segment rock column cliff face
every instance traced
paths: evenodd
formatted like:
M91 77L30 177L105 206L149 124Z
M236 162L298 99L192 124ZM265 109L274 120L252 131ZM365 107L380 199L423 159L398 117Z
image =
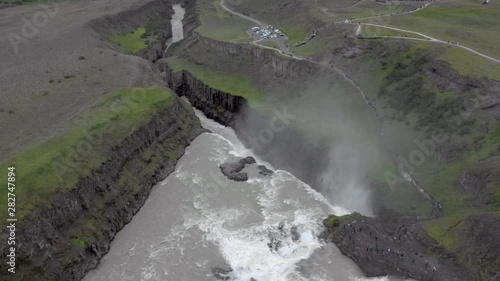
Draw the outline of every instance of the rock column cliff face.
M286 57L281 57L274 51L247 44L238 44L218 41L204 37L194 32L192 40L196 40L205 45L216 50L225 52L232 55L245 56L251 56L261 61L266 64L270 64L275 71L275 75L286 77L298 77L310 75L317 71L315 64L308 61L302 60L290 59Z
M214 89L206 85L191 74L189 72L183 71L176 72L169 68L168 65L161 62L160 68L162 69L165 74L165 80L169 88L173 90L180 96L184 96L189 99L189 100L194 107L202 111L207 117L227 126L232 124L236 115L247 103L245 99L241 97L232 95L216 89Z
M177 0L175 4L181 4L181 5L185 10L185 15L183 20L184 34L184 38L189 38L193 35L195 28L199 26L199 22L197 13L196 12L196 2L198 1L188 0Z
M324 151L328 151L327 141L323 139L312 139L291 125L293 120L277 120L281 129L273 133L272 139L264 142L258 140L260 132L271 126L271 121L275 122L277 117L271 113L260 113L250 106L244 98L232 95L210 87L186 71L176 72L170 69L166 61L160 59L157 63L158 70L163 73L166 84L180 96L185 96L195 108L199 109L208 117L223 125L232 127L245 144L258 152L260 156L267 161L271 162L276 166L291 171L300 179L314 185L318 175L329 162ZM288 112L284 109L280 114L286 116Z
M122 227L129 222L145 201L153 185L160 181L173 171L177 160L184 152L185 147L202 131L199 121L189 105L176 96L173 105L152 118L146 125L134 132L125 140L114 148L106 161L90 175L81 179L74 190L55 193L46 208L38 210L38 214L24 218L18 225L18 264L17 273L10 276L10 280L46 280L63 281L81 280L87 271L97 265L101 257L108 251L111 240ZM2 240L6 241L5 231ZM4 264L1 271L6 272Z
M254 146L251 142L252 137L257 137L262 130L276 116L269 116L250 107L245 99L212 88L199 80L187 71L175 72L170 68L165 60L159 60L156 65L159 71L164 75L165 83L179 95L186 96L195 107L200 110L208 117L224 125L233 127L247 145L258 150L262 157L277 164L280 168L285 168L295 173L300 179L310 182L321 169L322 165L326 165L324 154L324 145L316 143L312 144L307 141L304 135L292 126L288 126L282 131L275 133L273 140L260 148ZM317 73L323 71L322 67L311 62L291 59L280 55L274 51L246 44L223 42L204 37L197 33L194 29L200 24L196 13L195 4L192 2L183 4L186 11L184 22L185 40L171 47L172 52L179 53L182 49L186 49L195 44L202 44L212 49L232 55L242 57L249 56L272 72L268 75L289 79L313 76ZM304 162L310 163L309 169L304 169ZM284 159L279 155L291 155L291 158ZM248 116L252 116L255 122L248 122ZM286 147L281 144L288 143Z
M88 176L80 179L76 187L68 191L61 191L48 198L48 202L34 214L30 214L17 224L16 274L9 275L9 280L43 280L66 281L81 280L87 271L96 267L100 260L107 252L114 237L131 219L144 203L153 185L167 177L174 169L177 161L191 141L203 131L198 119L189 104L176 97L172 106L160 112L138 130L134 132L120 144L113 148L105 162ZM89 22L89 26L102 35L104 40L113 35L122 34L140 26L144 26L158 19L159 40L137 54L146 59L153 62L162 57L167 40L171 37L170 17L173 13L172 4L179 3L194 10L194 4L175 0L153 0L136 9ZM7 231L3 230L0 236L2 241L7 241ZM231 100L226 107L234 111L237 107ZM0 247L1 253L8 253L5 242ZM7 273L6 264L1 264L0 271ZM218 100L216 93L213 99Z

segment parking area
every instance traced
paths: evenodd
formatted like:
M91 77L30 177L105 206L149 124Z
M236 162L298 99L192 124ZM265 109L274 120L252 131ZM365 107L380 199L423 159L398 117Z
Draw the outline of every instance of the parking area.
M278 29L270 25L269 25L265 27L252 27L251 29L252 33L254 33L256 38L263 39L267 39L285 37L284 33Z

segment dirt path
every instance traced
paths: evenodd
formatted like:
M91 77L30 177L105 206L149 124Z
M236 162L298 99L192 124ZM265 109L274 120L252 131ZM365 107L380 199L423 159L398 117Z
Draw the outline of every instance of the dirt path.
M225 0L221 0L220 3L221 7L226 11L232 14L254 23L255 23L261 27L265 27L268 26L264 23L258 20L247 16L237 12L229 8L225 3L226 2Z
M359 0L359 1L355 3L352 5L346 7L334 8L330 9L328 8L320 8L320 11L325 14L329 16L339 18L343 18L335 14L328 11L332 11L343 10L353 8L359 5L365 1L366 0Z
M410 11L398 13L396 14L387 14L376 16L361 18L351 20L353 21L357 21L371 19L385 17L394 16L398 16L410 14L420 11L426 8L434 2L435 1L430 1L420 7Z
M431 37L425 34L409 30L402 29L398 28L375 24L365 23L357 23L359 24L355 34L358 37L362 39L389 38L395 38L409 40L422 41L438 43L444 44L460 48L487 59L496 63L500 63L500 60L487 55L480 52L469 47L464 46L457 43L456 44L446 41ZM372 26L403 32L414 34L422 37L427 39L412 38L406 37L382 36L361 36L361 31L362 25ZM352 24L359 21L379 18L384 17L400 16L415 13L425 9L426 8L431 5L435 1L428 1L426 4L416 9L410 11L393 14L387 14L376 16L347 20L345 19L335 23L345 23ZM329 9L321 9L324 13L330 16L340 18L340 17L334 14L326 12ZM350 7L346 7L345 9L354 7L360 4L361 0Z
M354 87L362 97L368 107L369 106L374 113L375 117L379 120L380 124L379 133L379 140L384 148L390 153L395 163L400 167L401 164L397 157L390 147L385 143L383 135L384 120L378 113L374 105L370 101L365 93L361 87L345 73L332 64L327 64L315 61L308 58L301 57L297 56L290 51L289 53L283 52L283 50L257 44L259 40L252 42L252 44L262 48L273 50L282 54L287 55L294 59L299 60L304 60L312 63L329 67L335 71ZM433 198L431 194L426 191L409 174L404 171L400 170L400 176L401 176L410 183L414 185L417 190L423 194L425 198L432 202L435 207L440 206L438 202ZM240 16L244 18L253 22L263 24L263 23L255 19L240 14L232 10L224 5L225 0L221 0L221 6L227 11L235 15ZM360 24L355 34L361 33L361 26Z
M403 29L386 26L375 24L363 23L359 25L355 35L362 39L373 38L395 38L409 40L413 40L431 42L444 44L464 49L472 53L494 62L500 63L500 60L489 56L475 50L471 48L461 45L457 43L455 44L449 41L445 41L431 37L422 33L417 32ZM388 29L403 32L417 35L427 39L412 38L410 37L381 36L364 36L360 37L361 33L361 28L363 25L376 27Z
M272 42L274 42L278 45L279 49L266 46L259 44L257 44L263 40L263 39L256 40L252 42L253 45L268 49L271 49L276 51L284 55L285 55L298 59L302 59L293 55L293 54L287 46L284 40L280 39L281 38L277 38ZM232 14L242 18L248 21L255 23L259 26L263 28L264 28L269 25L268 24L237 12L228 7L225 3L226 2L225 0L221 0L220 3L221 7L226 11Z

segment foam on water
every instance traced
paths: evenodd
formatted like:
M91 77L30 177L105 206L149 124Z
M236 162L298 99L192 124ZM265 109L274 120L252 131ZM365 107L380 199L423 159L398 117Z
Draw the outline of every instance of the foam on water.
M372 278L358 277L352 277L351 276L350 281L389 281L391 280L387 277L376 277ZM410 281L410 279L407 280Z
M207 193L205 188L214 182L213 173L226 179L220 172L219 165L236 157L254 156L258 164L271 166L257 157L240 142L233 131L205 118L201 113L197 112L204 127L213 130L212 134L203 134L193 141L186 154L180 159L175 171L153 190L153 194L129 225L118 235L110 251L111 258L105 258L99 268L86 280L93 281L112 281L139 280L144 281L215 280L211 269L226 262L232 269L230 276L231 281L291 281L319 280L350 281L387 281L386 277L371 279L360 278L360 272L351 261L341 255L335 246L322 244L317 237L323 229L322 220L330 214L342 215L350 212L341 207L330 205L322 195L286 171L276 170L270 177L250 173L248 182L226 181ZM332 272L331 268L344 273Z
M269 168L274 170L274 167L269 163L263 160L258 156L250 149L246 148L242 142L238 138L236 134L233 129L221 125L208 118L199 110L195 109L195 114L200 120L203 127L213 132L213 134L219 137L227 142L226 145L230 146L229 154L238 157L242 157L251 156L255 158L260 164L265 165Z
M310 230L306 230L301 233L301 239L294 243L289 236L280 237L283 246L276 251L270 251L268 243L269 228L264 224L252 226L248 228L235 228L227 227L242 217L245 213L235 209L220 209L218 210L208 209L202 212L204 216L197 218L190 218L197 220L196 225L205 232L205 239L215 244L219 247L221 253L233 270L231 274L232 280L249 280L254 277L257 280L306 280L299 276L295 269L295 264L299 261L310 256L316 248L321 246L314 233ZM189 225L194 222L188 222Z
M209 199L203 196L196 196L193 203L194 207L199 211L186 216L184 225L185 229L196 227L204 232L203 240L215 244L224 258L234 271L230 274L232 280L249 280L253 278L257 280L307 280L297 269L296 264L300 261L309 258L315 250L322 246L317 237L322 230L321 220L331 213L342 215L349 212L345 209L330 205L324 197L309 186L302 182L286 171L278 170L270 177L250 178L247 184L251 185L254 193L245 194L248 198L254 196L261 210L249 210L220 206L214 206ZM230 155L240 157L253 156L259 164L270 165L257 157L239 141L233 131L214 122L197 112L203 126L213 132L212 136L218 145L210 154L209 160L219 165L226 161ZM257 217L258 223L244 224L238 223L246 220L247 215ZM291 235L291 227L295 227L300 236L299 240L293 241ZM195 173L188 177L198 184L202 183Z
M184 38L183 24L182 20L183 21L185 13L185 9L179 4L174 4L172 7L174 11L174 13L171 20L172 30L172 43L178 42Z

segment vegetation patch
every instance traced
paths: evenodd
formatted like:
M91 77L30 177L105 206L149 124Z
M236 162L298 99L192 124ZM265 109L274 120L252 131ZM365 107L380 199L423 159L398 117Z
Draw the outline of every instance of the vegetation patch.
M443 52L439 55L439 59L450 63L451 68L455 70L462 75L466 76L479 77L486 77L490 79L494 79L500 81L500 64L496 63L465 50L457 47L450 46L445 48Z
M251 105L259 101L263 96L263 92L253 86L249 79L240 74L234 73L224 73L215 71L208 68L203 65L194 63L188 60L178 57L169 57L168 62L169 66L175 71L187 71L210 87L232 95L239 96L245 98L249 103Z
M351 214L342 216L330 215L324 220L323 221L323 225L326 227L337 227L341 225L342 224L344 224L349 221L352 221L354 217L356 217L360 215L360 214L355 212Z
M437 101L442 102L447 102L452 100L456 98L457 96L457 94L452 92L438 92L437 91L436 96Z
M427 39L423 37L413 33L408 32L404 32L386 28L383 28L375 26L363 25L361 31L362 35L367 36L386 36L398 38L399 37L408 38Z
M287 42L288 45L291 46L301 42L308 37L309 34L304 25L289 25L279 24L278 23L277 28L281 30L289 39Z
M449 131L458 130L457 125L453 121L453 117L458 115L464 109L464 98L461 96L457 96L452 99L443 99L443 94L436 89L432 88L426 84L426 78L424 74L424 69L429 63L429 59L424 52L420 51L416 52L411 51L394 61L390 67L384 83L379 92L380 96L387 99L392 108L396 109L404 117L411 113L417 113L417 127L427 127L429 131L436 129L444 129Z
M495 129L493 133L492 133L490 137L491 141L498 144L499 142L500 144L500 124L497 124Z
M402 53L396 58L383 64L384 82L380 89L379 96L383 102L387 102L396 112L395 117L400 121L406 120L414 129L422 131L422 136L415 136L420 142L425 138L430 138L430 132L437 130L446 136L449 140L443 149L456 147L463 147L463 151L456 152L456 157L453 161L438 163L436 155L430 155L425 161L425 165L419 166L413 175L425 189L438 201L443 205L443 209L446 217L467 215L472 212L491 211L499 210L494 206L488 206L483 210L478 210L468 204L472 197L471 193L461 192L457 189L457 181L463 173L481 161L490 157L496 153L500 132L495 131L487 135L481 127L484 123L479 115L475 114L474 118L465 118L463 114L466 109L465 102L472 97L472 93L443 92L436 88L424 75L426 71L433 68L432 59L436 54L433 49L428 49L428 44L424 44ZM481 140L481 145L471 150L476 140ZM410 151L415 148L409 147ZM396 140L394 146L398 145ZM495 137L496 132L499 136Z
M25 5L40 4L44 4L48 2L48 0L1 0L0 3L0 8L3 8L4 4L7 8L8 6L17 5Z
M78 238L74 238L71 240L73 244L82 249L85 247L85 241L81 240L83 239Z
M196 32L205 37L220 41L229 42L250 42L251 38L246 31L256 24L226 12L220 5L220 0L202 0L197 2L197 9L201 24L196 30Z
M147 47L145 35L146 33L146 28L141 27L131 31L127 35L123 36L112 36L108 39L112 42L116 44L125 52L130 54L135 53Z
M334 42L336 42L339 35L337 30L331 29L325 32L321 32L308 42L300 46L292 48L293 53L299 56L303 57L307 57L323 53L333 46Z
M449 217L430 221L423 224L423 227L427 234L441 245L445 247L446 249L451 251L456 249L460 247L464 242L464 238L459 234L460 230L464 228L463 218L459 216L457 217Z
M16 190L17 204L24 207L17 211L18 220L43 205L49 203L51 195L58 191L65 191L73 189L81 178L88 176L95 169L108 159L111 150L134 132L151 120L158 112L167 108L172 104L174 98L170 90L163 88L137 88L133 89L119 89L103 96L71 126L62 134L1 165L0 170L5 170L11 166L16 167ZM0 201L6 202L6 193L0 193ZM0 180L7 181L6 174L0 175ZM0 219L4 219L6 214L1 212Z
M385 4L379 3L375 1L363 1L354 6L352 5L357 3L353 0L350 5L343 6L346 8L341 7L334 9L330 9L329 13L341 18L352 19L367 18L384 15L388 16L394 14L410 11L415 9L423 5L423 4L417 1L413 3L409 1L405 3L403 2L398 2L389 4ZM379 18L379 20L388 20L383 18Z
M479 151L471 150L462 156L462 158L454 163L442 164L436 167L433 173L429 173L427 177L420 179L426 188L438 201L442 202L443 207L446 216L451 216L467 214L471 212L482 211L465 205L465 199L469 198L472 194L463 193L458 191L456 188L457 180L462 174L465 171L480 161L489 158L498 148L497 143L495 143L494 133L486 137L483 144L483 148ZM497 205L496 211L500 211Z
M270 47L272 48L279 49L279 47L275 42L271 41L261 41L260 44L262 44L264 46Z
M498 257L498 243L490 238L496 234L495 225L490 225L498 222L498 219L492 220L490 219L500 215L497 211L492 213L474 214L467 216L456 216L430 221L423 224L423 227L427 234L449 252L454 254L458 262L478 276L479 280L486 280L495 275L500 265L500 260ZM482 245L477 245L478 241L483 239L487 239L489 243L484 242L478 242Z
M500 38L497 34L499 21L500 3L493 1L487 5L483 5L481 1L451 0L436 1L425 9L418 12L402 16L394 16L388 21L388 25L395 27L416 31L446 41L456 41L460 44L470 47L491 56L497 56L500 52Z

